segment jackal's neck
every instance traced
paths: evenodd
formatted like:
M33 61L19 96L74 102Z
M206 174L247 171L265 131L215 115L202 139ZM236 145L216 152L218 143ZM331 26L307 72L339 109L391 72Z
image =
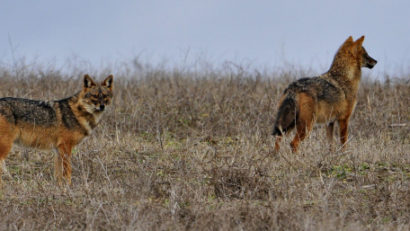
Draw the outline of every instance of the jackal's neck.
M325 75L329 78L331 78L338 82L341 87L346 91L350 91L351 93L355 93L357 92L361 76L361 70L360 66L356 63L348 60L335 57L335 58L329 70Z
M79 92L75 94L62 100L67 100L71 108L74 104L75 105L79 103L79 96L80 92Z
M338 57L338 55L336 55L330 68L328 72L333 76L338 77L346 78L350 80L353 80L359 78L360 80L361 72L360 64L356 62L353 60L348 59L345 57Z
M97 126L98 120L96 119L96 115L93 114L87 111L83 104L81 100L82 95L82 91L68 98L68 103L70 106L72 111L76 117L77 120L81 126L86 132L86 135L90 134L92 130L93 129Z
M84 116L89 117L87 116L92 116L92 114L88 112L87 111L82 104L81 99L80 101L81 96L81 92L78 92L72 96L67 98L69 106L70 106L72 111L74 112L79 116Z
M80 99L81 97L82 92L79 92L74 95L70 97L69 98L69 103L73 110L78 111L83 115L87 114L91 115L91 113L87 112L87 111L84 107Z

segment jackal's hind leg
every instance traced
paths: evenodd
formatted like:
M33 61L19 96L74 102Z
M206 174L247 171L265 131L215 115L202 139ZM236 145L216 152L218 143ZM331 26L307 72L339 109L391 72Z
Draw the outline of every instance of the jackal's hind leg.
M312 129L313 121L310 122L308 122L305 126L305 123L297 124L297 131L294 138L291 143L291 147L293 152L297 152L300 142L304 140L311 130Z
M2 183L2 174L3 172L9 175L10 175L6 169L5 160L12 147L14 139L15 139L16 135L15 131L9 123L2 117L0 117L0 129L1 133L0 140L0 187Z
M280 147L279 143L281 142L282 138L282 136L278 135L276 136L275 145L275 152L277 153L279 151Z
M294 138L292 142L291 143L291 147L293 152L297 152L298 147L300 142L307 136L312 129L314 123L315 107L315 101L309 96L307 94L301 93L299 96L299 104L300 106L299 111L299 115L296 122L296 130L297 130Z

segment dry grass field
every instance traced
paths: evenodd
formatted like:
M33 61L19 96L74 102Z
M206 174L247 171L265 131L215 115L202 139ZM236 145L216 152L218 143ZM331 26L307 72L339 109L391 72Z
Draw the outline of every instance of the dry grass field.
M114 74L115 99L96 131L73 150L73 186L58 188L53 177L53 153L15 146L5 162L12 177L3 176L3 186L0 192L0 230L410 230L410 75L380 81L367 77L362 78L356 110L351 120L348 147L345 151L330 152L326 141L325 128L319 125L301 145L299 153L292 154L289 147L290 137L283 139L281 153L273 154L274 138L270 135L279 95L290 82L305 75L302 71L262 72L228 67L197 72L178 68L173 69L149 68ZM0 68L0 97L8 96L50 100L69 96L81 88L81 70L73 77L40 66L31 68ZM102 78L111 71L106 69L97 78Z

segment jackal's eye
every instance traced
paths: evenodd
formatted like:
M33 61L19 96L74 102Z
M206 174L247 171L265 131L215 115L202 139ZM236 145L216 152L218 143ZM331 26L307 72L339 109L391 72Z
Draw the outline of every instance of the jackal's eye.
M90 100L93 104L97 104L98 102L99 101L97 97L92 95L91 97L90 95Z

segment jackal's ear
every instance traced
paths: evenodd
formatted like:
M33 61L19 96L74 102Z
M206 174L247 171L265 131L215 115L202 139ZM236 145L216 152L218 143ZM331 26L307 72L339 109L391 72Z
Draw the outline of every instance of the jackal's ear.
M341 48L339 49L346 50L350 50L354 41L352 37L353 36L349 36L341 46Z
M349 36L344 43L345 44L353 43L353 39L352 36Z
M102 83L101 85L109 89L110 90L112 90L113 84L113 75L109 75Z
M362 36L358 39L355 41L355 43L357 47L361 47L365 37L364 35Z
M84 81L83 79L84 85L83 87L85 88L89 88L95 86L96 86L96 85L92 79L88 74L85 74L84 77Z

